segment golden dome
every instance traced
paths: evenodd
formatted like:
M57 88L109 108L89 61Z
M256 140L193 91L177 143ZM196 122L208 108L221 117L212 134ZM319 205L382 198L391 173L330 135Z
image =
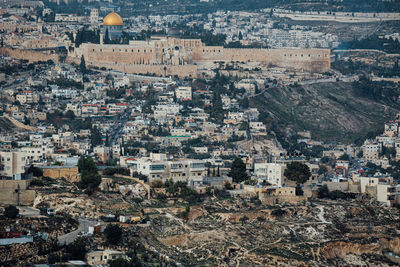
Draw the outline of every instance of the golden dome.
M104 23L102 23L106 26L121 26L123 25L123 21L121 17L116 13L114 12L110 12L104 19Z

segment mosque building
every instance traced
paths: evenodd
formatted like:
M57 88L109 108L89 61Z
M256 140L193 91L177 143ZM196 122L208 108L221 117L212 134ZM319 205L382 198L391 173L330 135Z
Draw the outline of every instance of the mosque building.
M121 38L122 36L123 21L121 17L117 13L113 12L111 12L104 18L103 27L103 33L106 37L108 32L108 38L111 40L115 40Z

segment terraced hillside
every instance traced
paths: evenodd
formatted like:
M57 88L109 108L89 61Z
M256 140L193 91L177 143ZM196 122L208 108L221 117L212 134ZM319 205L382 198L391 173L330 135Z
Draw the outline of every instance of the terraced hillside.
M350 141L369 132L383 127L383 123L389 119L393 119L400 110L400 103L398 102L397 88L386 85L377 85L373 84L368 87L364 87L358 83L350 83L336 82L334 83L322 83L307 85L278 86L269 89L263 94L253 98L250 101L250 105L259 109L265 119L272 119L275 129L279 129L284 132L288 128L295 131L302 130L310 130L314 136L326 140L343 140ZM379 86L379 91L372 91Z

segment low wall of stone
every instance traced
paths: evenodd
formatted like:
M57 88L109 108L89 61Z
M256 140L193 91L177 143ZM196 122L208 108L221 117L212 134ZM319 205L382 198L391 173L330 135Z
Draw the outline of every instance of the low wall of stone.
M49 168L41 168L43 171L43 176L45 176L54 179L64 178L69 181L72 182L79 182L80 180L80 176L78 171L78 167L62 167L64 166L57 167L53 167Z
M263 205L272 205L284 203L293 203L291 204L297 203L301 201L306 201L307 199L307 197L303 196L268 196L270 197L265 197L260 199Z

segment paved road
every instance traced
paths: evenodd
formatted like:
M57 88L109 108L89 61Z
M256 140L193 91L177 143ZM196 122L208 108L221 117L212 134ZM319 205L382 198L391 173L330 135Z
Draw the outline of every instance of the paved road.
M46 217L40 214L40 210L32 207L22 206L17 206L17 207L19 210L19 215L27 217Z
M121 116L118 122L117 120L116 122L112 129L112 133L109 139L109 146L112 147L115 143L119 137L121 132L124 127L126 123L129 119L130 118L131 108L127 108L126 110Z
M61 245L66 245L70 244L75 241L75 240L78 236L79 233L84 232L88 232L89 228L89 226L93 226L97 223L95 221L91 221L83 218L79 218L81 219L78 219L79 223L79 227L74 231L58 237L58 244Z
M77 229L76 230L66 234L58 237L58 244L60 245L69 244L75 241L76 237L77 238L79 233L84 232L88 232L89 228L89 226L93 226L98 222L94 221L91 221L87 219L83 218L79 218L78 221L79 221L79 225ZM40 210L30 207L22 206L18 206L20 216L33 217L45 217L47 216L40 215Z

